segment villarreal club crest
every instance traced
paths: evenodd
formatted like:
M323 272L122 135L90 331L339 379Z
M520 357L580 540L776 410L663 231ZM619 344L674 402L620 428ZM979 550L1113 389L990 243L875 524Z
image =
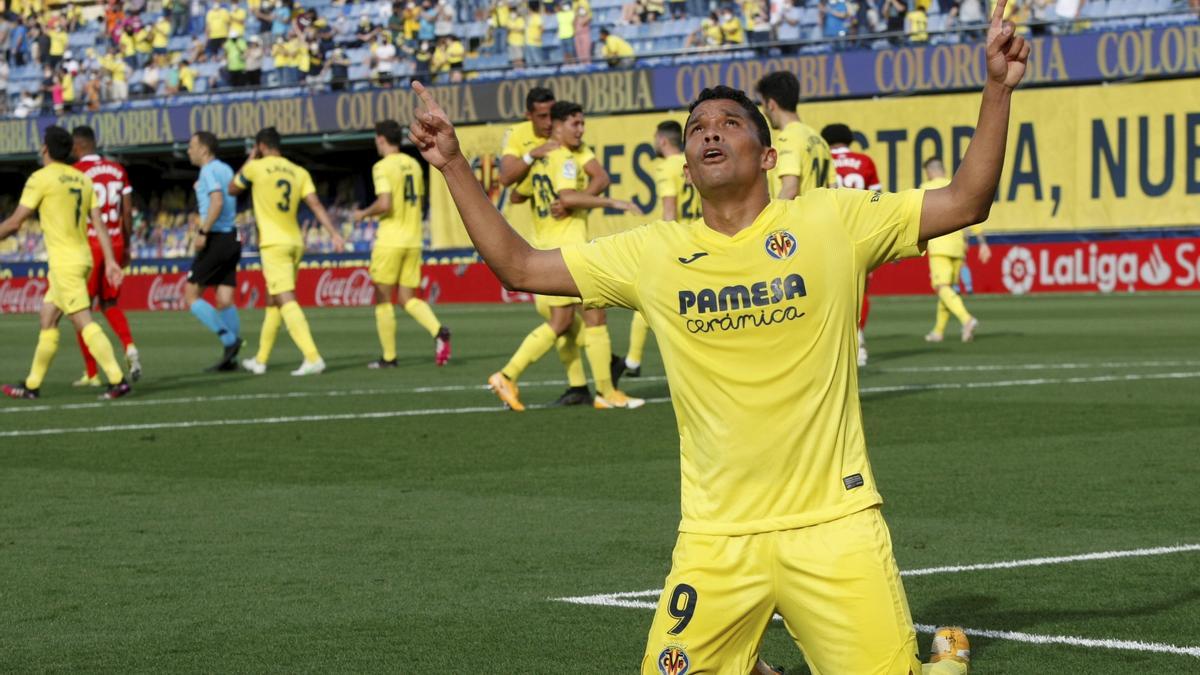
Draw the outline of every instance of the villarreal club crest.
M764 245L766 253L771 257L778 260L782 260L787 259L793 256L797 249L798 245L797 241L793 234L786 230L777 230L767 235Z

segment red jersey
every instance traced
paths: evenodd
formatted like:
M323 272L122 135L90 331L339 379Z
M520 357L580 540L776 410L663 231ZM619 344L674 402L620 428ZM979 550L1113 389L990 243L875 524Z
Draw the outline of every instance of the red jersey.
M850 151L848 147L843 146L830 149L837 174L838 186L855 189L881 190L881 183L874 162L868 155Z
M94 205L100 209L102 220L106 225L114 247L123 247L124 241L121 220L123 197L132 192L126 171L123 166L118 163L93 154L85 156L75 163L74 167L87 175L93 182L95 197ZM94 228L96 224L89 222L88 232L89 242L95 249L99 246Z

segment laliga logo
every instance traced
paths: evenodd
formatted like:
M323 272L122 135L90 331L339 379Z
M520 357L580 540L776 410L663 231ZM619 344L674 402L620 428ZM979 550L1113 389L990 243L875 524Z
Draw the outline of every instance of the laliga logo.
M31 313L40 312L42 308L42 300L48 287L48 282L43 279L30 279L22 285L17 285L7 280L0 282L0 313Z
M1014 295L1021 295L1031 290L1035 279L1035 261L1030 251L1020 246L1014 246L1008 253L1002 263L1002 280L1005 287Z
M1153 251L1149 259L1141 264L1139 269L1141 280L1148 285L1155 286L1160 286L1166 283L1171 277L1171 268L1166 261L1162 253L1157 244L1153 245Z
M147 309L152 310L167 310L182 307L184 296L184 290L186 282L186 276L181 276L175 283L164 281L164 276L156 275L151 284L147 300Z
M773 258L780 260L790 258L795 252L798 246L796 238L789 232L785 230L781 230L770 233L766 238L764 245L767 254Z
M364 269L356 269L348 276L341 278L335 278L332 270L324 270L318 280L315 295L315 303L319 306L362 306L371 304L373 288L368 271Z

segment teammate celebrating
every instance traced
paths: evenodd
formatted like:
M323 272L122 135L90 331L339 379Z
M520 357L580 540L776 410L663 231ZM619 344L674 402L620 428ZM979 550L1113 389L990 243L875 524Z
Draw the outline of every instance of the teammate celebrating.
M603 172L592 151L581 142L585 126L582 108L577 104L559 101L551 107L552 128L551 139L559 145L534 164L530 179L537 245L546 248L587 241L587 209L609 207L636 212L638 207L626 202L588 193L588 165L595 165L595 169ZM528 366L545 354L558 338L570 329L580 306L579 298L572 296L546 296L543 301L550 307L550 318L528 335L505 367L489 378L489 385L501 400L514 410L523 410L516 381ZM585 351L592 369L597 391L593 404L598 409L635 408L644 404L643 400L629 397L616 388L610 339L603 310L589 309L584 311L585 335ZM564 211L564 217L557 217L554 212L557 207Z
M814 129L801 121L797 111L801 87L796 77L790 72L776 72L763 77L756 86L766 117L779 134L775 144L779 156L774 171L769 173L771 192L776 198L788 200L801 196L816 188L836 186L836 178L832 168L832 158L828 145Z
M18 385L4 385L0 390L13 399L39 399L41 385L58 349L59 338L58 323L64 314L68 316L108 380L109 386L102 398L114 399L128 394L131 390L116 359L111 343L99 325L92 320L87 284L93 262L87 238L88 222L103 223L100 210L94 203L93 184L87 176L67 163L71 156L73 143L71 135L62 127L52 126L46 128L40 154L43 167L32 174L26 182L18 206L12 215L0 225L0 241L14 234L28 218L36 213L42 228L48 256L48 286L40 316L40 331L31 369L24 382ZM106 282L118 288L122 280L121 267L115 256L106 226L94 230L104 263Z
M201 221L195 239L196 254L189 271L184 293L191 313L220 339L223 350L221 359L207 371L233 371L237 369L237 356L244 341L240 336L240 321L234 301L237 284L236 276L241 254L241 242L236 226L236 198L229 193L229 185L233 177L233 169L215 156L218 148L217 138L211 132L202 131L194 133L188 144L188 156L191 163L200 168L200 175L194 187ZM205 287L215 287L215 307L201 296Z
M555 101L553 93L549 89L534 86L526 95L526 120L513 125L506 131L500 161L500 184L511 188L510 197L517 203L532 193L530 171L534 163L559 146L557 142L550 139L552 124L550 111ZM555 402L556 406L590 405L594 402L588 387L582 357L582 351L585 338L582 317L575 316L567 331L555 340L556 350L567 374L568 388ZM589 190L597 190L592 194L597 194L609 185L608 173L602 172L590 174ZM535 309L542 318L549 322L552 310L544 296L536 296ZM593 172L594 166L589 164L584 170ZM526 339L535 339L532 332Z
M293 341L305 357L301 366L292 372L293 377L319 374L325 370L325 364L318 351L302 309L295 298L295 281L304 250L304 241L297 217L300 200L307 205L330 236L335 250L344 249L344 241L317 196L310 174L281 155L281 138L275 127L268 127L257 133L251 155L227 187L234 198L252 186L253 209L259 233L260 256L270 298L261 330L257 356L242 361L243 368L255 374L265 373L280 325L284 323Z
M440 323L430 306L415 294L420 283L422 254L421 201L425 191L421 167L414 158L400 151L403 135L401 126L392 119L376 124L375 146L382 159L374 165L372 172L376 198L366 209L355 210L351 216L356 221L375 216L381 216L372 250L370 274L375 287L375 316L382 353L381 358L368 364L370 369L397 368L396 345L396 323L392 297L397 290L403 308L419 324L429 332L434 341L436 366L445 365L451 357L450 330Z
M132 232L132 191L126 170L122 165L97 154L95 131L89 126L80 126L72 129L73 155L78 159L73 166L84 173L92 181L95 199L94 204L100 211L101 223L107 228L115 259L123 266L128 264L129 257L126 243ZM96 232L98 224L94 220L88 224L88 242L91 249L93 262L88 282L88 296L99 303L99 307L123 345L131 380L137 383L142 373L139 351L134 343L126 316L119 306L120 288L107 283L103 269L104 259ZM77 332L76 336L85 364L85 373L75 386L100 386L97 364L81 334Z
M943 341L946 326L952 313L962 324L961 341L971 342L979 324L978 320L969 313L961 297L956 290L967 250L965 231L957 231L929 241L927 247L931 285L938 297L935 324L932 331L925 336L925 341L936 343ZM938 189L949 184L944 165L940 159L932 158L923 163L927 180L920 185L921 189ZM981 262L986 264L992 256L981 227L970 228L980 241L978 252Z
M873 159L865 154L851 151L849 146L853 141L853 133L846 124L837 123L825 126L821 131L821 135L830 148L836 172L837 185L841 188L875 190L881 190L881 184ZM868 354L864 333L870 309L869 288L869 275L862 299L858 331L858 363L860 367L868 365Z
M888 194L849 190L815 190L794 201L770 200L766 172L777 163L766 120L746 96L724 86L704 91L692 106L685 129L687 168L703 200L704 220L682 225L659 222L610 237L553 250L535 250L510 228L479 186L446 115L423 85L413 84L425 108L416 112L410 135L429 163L442 172L477 250L507 287L552 295L579 295L592 306L616 305L643 310L660 340L681 435L682 519L669 577L650 631L641 671L750 672L772 614L781 613L815 673L919 673L915 634L866 453L853 351L858 304L866 272L893 259L918 255L924 242L987 219L1003 165L1012 92L1023 77L1030 48L1002 18L1006 0L998 1L984 50L988 74L973 140L953 181L943 189ZM928 673L966 673L969 654L943 640Z

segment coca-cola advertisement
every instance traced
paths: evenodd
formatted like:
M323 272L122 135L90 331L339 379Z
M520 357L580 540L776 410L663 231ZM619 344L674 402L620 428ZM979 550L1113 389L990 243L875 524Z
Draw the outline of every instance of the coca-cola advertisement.
M0 280L0 313L36 313L41 311L42 301L48 287L47 279L40 278L33 278L31 279L8 279Z

